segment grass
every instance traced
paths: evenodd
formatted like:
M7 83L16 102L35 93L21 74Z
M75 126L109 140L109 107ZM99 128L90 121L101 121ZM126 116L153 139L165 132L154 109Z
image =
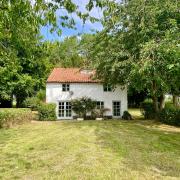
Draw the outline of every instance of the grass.
M160 126L151 121L136 120L132 121L108 120L106 121L87 121L79 122L73 121L69 122L65 121L61 122L34 122L10 129L4 129L0 130L0 179L49 179L86 179L134 179L180 179L180 133L157 128ZM151 124L153 128L149 128Z

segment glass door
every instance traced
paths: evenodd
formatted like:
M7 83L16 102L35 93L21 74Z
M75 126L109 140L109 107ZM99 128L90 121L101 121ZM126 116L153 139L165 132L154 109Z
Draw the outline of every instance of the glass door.
M118 117L122 116L121 115L121 102L119 101L113 101L113 116Z
M71 118L72 114L71 103L69 102L59 102L59 110L58 114L60 118Z

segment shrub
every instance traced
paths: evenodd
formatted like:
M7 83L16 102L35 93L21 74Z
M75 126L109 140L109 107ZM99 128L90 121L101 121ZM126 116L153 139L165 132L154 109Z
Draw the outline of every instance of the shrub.
M93 112L94 117L97 118L103 118L104 117L104 113L110 110L111 109L106 108L102 108L100 109L95 109Z
M34 111L37 111L39 106L40 106L41 102L42 103L40 99L36 97L30 97L28 98L27 98L25 102L25 106L30 108Z
M46 91L45 90L42 90L38 91L36 96L39 100L44 102L46 98Z
M142 102L140 106L140 110L145 119L153 119L157 116L156 115L152 102L147 102L149 101L145 102L147 101L143 102Z
M37 92L36 96L32 97L29 97L25 100L24 105L26 107L30 107L33 111L37 111L39 106L41 105L41 103L45 102L45 91L43 90L39 90L41 91Z
M86 114L89 112L92 112L94 110L96 106L96 102L94 101L90 98L86 97L83 97L79 99L75 99L71 101L72 106L72 110L80 117L86 118Z
M50 104L42 103L38 107L39 120L52 120L50 121L56 120L56 114L55 110L56 108L56 104L48 103Z
M132 120L133 119L131 115L128 111L124 111L123 114L122 119L127 120Z
M22 124L26 122L28 122L32 120L34 119L32 118L34 118L32 113L30 109L24 108L10 108L8 109L0 109L0 128L9 128L15 125Z
M159 114L159 120L164 123L171 125L173 125L180 126L180 109L178 109L170 107L165 107Z
M172 102L166 102L165 104L165 108L175 109L176 108Z

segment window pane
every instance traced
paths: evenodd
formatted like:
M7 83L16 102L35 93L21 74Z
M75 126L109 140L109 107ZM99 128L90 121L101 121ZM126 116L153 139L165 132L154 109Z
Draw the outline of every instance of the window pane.
M108 92L112 91L112 89L111 85L104 85L104 90L105 92L110 91Z
M70 85L68 84L66 84L66 90L69 91L70 89Z
M104 102L102 101L97 101L96 104L96 108L99 109L103 109L104 107Z
M104 102L101 102L101 109L105 108L104 107Z
M68 84L62 84L62 91L69 91L70 89L70 85Z

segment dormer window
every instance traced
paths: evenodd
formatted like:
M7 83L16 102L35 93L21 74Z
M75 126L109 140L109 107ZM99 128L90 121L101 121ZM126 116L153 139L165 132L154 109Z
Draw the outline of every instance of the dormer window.
M111 92L112 90L112 86L108 84L107 84L103 86L105 92Z
M62 84L62 90L63 92L70 91L70 84Z

